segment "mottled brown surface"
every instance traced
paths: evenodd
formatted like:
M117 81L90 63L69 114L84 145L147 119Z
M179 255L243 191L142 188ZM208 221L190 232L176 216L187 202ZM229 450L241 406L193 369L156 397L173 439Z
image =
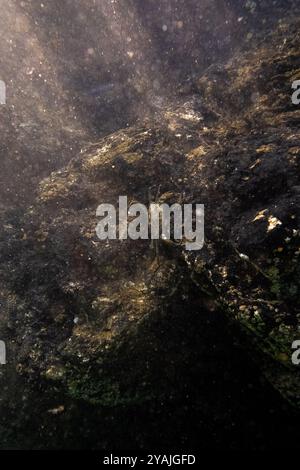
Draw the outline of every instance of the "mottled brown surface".
M7 415L12 417L6 445L19 447L25 416L30 417L30 400L38 395L37 409L44 417L40 440L34 433L31 444L24 440L22 446L61 447L54 436L61 425L65 430L65 445L80 448L74 437L74 423L87 419L83 427L83 445L101 448L110 442L128 444L121 430L119 438L112 420L115 413L136 413L137 421L128 431L136 446L156 444L155 427L166 419L181 423L180 413L187 409L183 422L195 414L203 440L203 447L252 447L271 447L269 427L275 429L276 439L292 435L299 405L299 369L290 363L291 344L299 334L299 151L299 109L291 104L291 81L300 76L299 22L283 19L278 28L249 52L239 53L229 64L212 67L187 89L180 88L177 99L161 101L154 117L139 125L113 133L85 149L63 169L40 181L35 202L24 211L9 210L4 212L1 230L1 337L10 340L9 353L13 360L4 378L10 377L3 398L6 407L8 396L12 396ZM160 242L158 260L148 242L112 241L106 244L96 239L96 207L103 202L116 203L119 195L127 195L129 200L149 204L149 190L164 200L204 203L206 208L206 242L202 251L187 254L183 246ZM248 443L243 443L232 423L253 416ZM169 442L194 445L185 426L181 437L174 435ZM150 427L142 430L143 414L153 413ZM167 413L158 419L163 412L158 403L164 403ZM101 422L105 423L107 434L98 428ZM15 380L23 389L15 390Z

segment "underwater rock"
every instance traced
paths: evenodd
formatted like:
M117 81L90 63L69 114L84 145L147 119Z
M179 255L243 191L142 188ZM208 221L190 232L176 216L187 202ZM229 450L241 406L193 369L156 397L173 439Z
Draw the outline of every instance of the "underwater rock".
M48 418L67 419L78 401L99 410L143 406L150 407L154 400L166 401L179 382L181 393L185 390L184 370L193 358L195 345L205 342L205 323L211 317L222 318L220 325L231 328L250 353L259 376L266 377L268 390L279 392L286 401L296 407L300 406L299 370L291 361L293 341L299 339L300 313L299 295L300 285L299 258L300 226L299 193L299 155L300 151L299 110L291 105L289 80L295 75L300 63L300 45L299 22L285 22L260 46L237 57L226 65L210 70L196 81L190 99L181 96L161 109L155 119L111 134L92 146L88 147L63 170L55 172L40 183L35 202L22 215L11 210L4 214L0 235L0 274L3 285L0 337L13 339L9 348L14 380L23 384L25 401L36 390L46 390L45 403ZM96 233L96 207L102 203L117 204L120 195L127 195L128 200L150 205L149 195L167 196L174 202L205 204L205 247L199 252L188 254L183 243L174 244L161 240L156 253L147 240L98 240ZM201 399L201 412L214 417L216 412L205 394ZM282 44L282 36L293 39ZM184 378L181 382L176 379L179 372ZM57 396L66 400L58 405ZM276 96L271 84L276 82Z

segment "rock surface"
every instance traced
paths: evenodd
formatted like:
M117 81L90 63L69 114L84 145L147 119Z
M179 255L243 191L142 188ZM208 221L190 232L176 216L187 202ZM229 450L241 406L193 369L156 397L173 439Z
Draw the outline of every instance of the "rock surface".
M155 116L141 124L114 133L84 150L64 168L41 182L34 204L25 211L3 211L0 235L1 315L0 338L8 338L9 355L13 360L3 375L3 446L78 447L104 448L107 443L143 446L173 443L192 446L190 420L203 441L203 447L272 447L274 436L263 432L259 416L266 418L268 432L275 425L276 440L292 438L300 404L299 369L291 364L291 343L299 337L300 318L299 291L300 221L299 164L300 142L299 126L300 108L291 104L291 82L300 78L300 22L285 19L265 40L250 51L241 53L227 64L212 66L187 89L180 89L177 98L155 102ZM100 241L96 235L96 208L101 203L117 204L119 195L127 195L129 200L149 204L149 194L161 201L205 204L205 246L200 252L188 253L183 244L160 241L158 257L147 241ZM238 431L243 419L249 420L249 443L243 443ZM82 442L76 439L74 423L81 422ZM25 438L24 423L28 426L31 420L34 433ZM31 410L34 399L40 422L38 426ZM142 424L150 413L152 425L144 428ZM120 425L129 422L130 426L125 430Z

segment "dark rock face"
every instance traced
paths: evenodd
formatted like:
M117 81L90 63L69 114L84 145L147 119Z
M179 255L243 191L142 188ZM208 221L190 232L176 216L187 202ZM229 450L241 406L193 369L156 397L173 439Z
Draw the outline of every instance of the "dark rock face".
M1 155L0 196L4 205L21 206L32 203L37 182L53 171L64 167L87 143L96 142L102 136L129 125L152 111L153 95L170 96L181 81L187 87L191 76L196 77L212 64L230 56L237 47L248 42L248 34L255 36L260 29L275 24L286 13L296 11L298 1L287 0L251 2L244 0L175 0L168 2L161 0L148 0L146 6L138 0L87 2L54 0L44 3L37 0L2 0L2 15L0 21L0 77L7 85L7 106L0 107Z
M297 338L299 323L299 217L299 108L291 105L291 82L300 77L300 37L298 21L282 20L277 30L251 51L241 53L226 65L211 67L186 90L181 88L177 98L160 102L152 119L112 134L86 149L66 166L41 182L33 205L24 212L9 210L3 216L1 232L1 338L8 340L10 365L3 373L3 429L1 440L3 447L62 448L148 447L197 446L200 437L202 448L269 448L280 444L293 447L299 403L299 369L291 364L291 344ZM159 242L159 257L155 254L148 241L99 241L96 235L96 208L101 203L117 204L119 195L127 195L129 200L149 204L149 191L161 200L205 203L206 243L201 252L187 253L183 244ZM240 431L244 421L250 422L246 442L241 438ZM29 420L39 428L28 435ZM79 422L81 429L81 443L74 432Z

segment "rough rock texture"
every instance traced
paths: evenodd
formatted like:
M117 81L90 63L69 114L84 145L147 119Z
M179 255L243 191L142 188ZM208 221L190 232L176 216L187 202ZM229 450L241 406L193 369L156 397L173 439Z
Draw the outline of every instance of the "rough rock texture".
M255 37L258 31L274 25L287 12L297 12L298 0L261 0L257 2L241 0L176 0L169 2L162 0L147 0L147 5L136 0L110 1L53 0L43 3L39 0L2 0L2 15L0 19L0 77L7 85L7 105L0 107L0 156L1 162L0 185L0 200L7 206L21 206L32 203L34 191L38 182L53 171L63 168L78 152L81 147L133 122L144 115L152 103L152 95L166 96L181 80L196 76L211 64L231 55L236 48ZM162 29L163 24L167 27L167 32Z
M299 167L300 140L299 125L300 109L291 103L291 82L300 77L300 22L286 20L265 40L227 64L210 67L204 75L179 91L177 99L154 102L155 117L141 125L118 131L85 150L64 169L56 172L40 183L35 203L23 213L12 211L4 213L1 231L1 339L9 338L9 353L13 363L2 375L5 382L2 405L7 408L3 419L2 446L85 447L103 448L109 443L138 446L196 443L200 434L204 447L269 447L284 436L292 446L293 427L299 405L299 368L291 364L291 344L299 335L300 312L299 299L300 214ZM205 247L199 252L187 253L183 244L160 241L158 258L148 241L99 241L95 233L97 205L104 202L117 204L119 195L127 195L129 200L149 204L149 193L161 202L197 202L205 204ZM238 431L243 420L249 421L248 441L244 442ZM74 422L82 426L82 442L75 439ZM28 428L28 420L32 420L33 434L24 438L24 422ZM30 410L34 399L40 421L38 425ZM153 424L143 428L144 420ZM275 426L274 435L267 434Z

